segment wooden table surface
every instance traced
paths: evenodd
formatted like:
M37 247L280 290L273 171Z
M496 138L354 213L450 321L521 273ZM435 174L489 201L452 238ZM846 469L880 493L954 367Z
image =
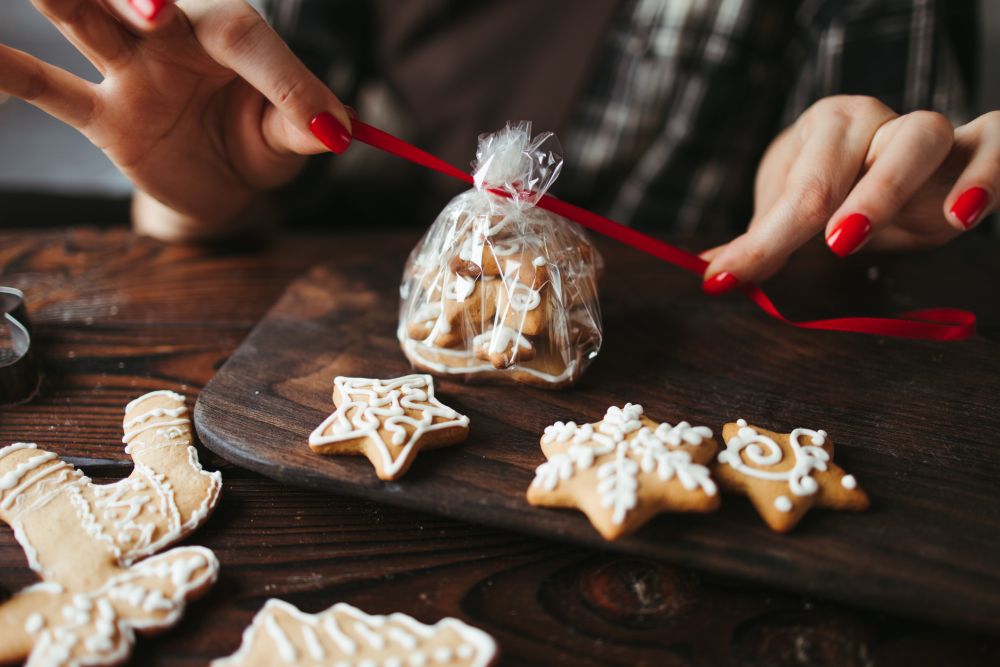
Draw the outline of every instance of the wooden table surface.
M223 470L224 494L215 515L190 541L214 549L223 566L219 582L206 597L192 605L180 625L160 637L140 639L132 665L202 665L237 648L242 630L268 597L280 597L311 613L343 600L376 614L400 610L428 623L446 615L460 617L494 635L503 649L503 665L1000 665L1000 639L742 584L648 560L615 555L383 506L376 503L294 489L239 469L202 450L206 468ZM0 444L27 440L63 455L100 482L126 476L133 465L120 446L121 409L128 400L150 389L171 388L194 397L293 278L314 264L335 258L344 237L288 233L262 246L228 250L163 246L120 229L75 228L40 231L0 230L0 282L26 291L46 374L43 392L28 405L0 408ZM994 290L1000 243L970 239L984 248L961 244L897 264L891 276L915 288L921 302L977 307L983 336L997 341L1000 321ZM815 249L804 253L770 291L799 315L846 312L850 300L864 308L885 307L865 286L880 277L861 258L840 266ZM0 600L36 580L8 527L0 525ZM800 297L803 274L816 284L836 283L835 296L814 305ZM402 232L399 242L415 240L414 232Z

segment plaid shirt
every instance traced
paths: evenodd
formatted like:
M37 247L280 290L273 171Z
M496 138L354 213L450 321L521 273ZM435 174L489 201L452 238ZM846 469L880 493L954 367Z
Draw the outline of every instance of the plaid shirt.
M596 64L566 126L560 133L567 161L554 193L623 222L647 229L717 231L744 228L752 212L752 188L756 167L769 142L816 99L835 94L861 94L876 97L901 114L920 108L941 111L957 123L968 120L967 102L974 77L974 3L922 0L624 0L610 24ZM364 14L368 3L321 0L271 0L271 17L276 27L313 69L327 73L333 89L348 100L366 75L359 46L366 38L355 33L337 39L332 31L349 14Z

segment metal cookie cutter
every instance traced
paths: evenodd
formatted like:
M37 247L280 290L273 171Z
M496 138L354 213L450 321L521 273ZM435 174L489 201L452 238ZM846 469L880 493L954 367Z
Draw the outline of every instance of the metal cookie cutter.
M31 350L31 329L24 303L24 294L18 289L7 287L0 287L0 312L2 323L9 331L8 344L0 346L0 404L9 404L27 401L33 397L40 385L40 375Z

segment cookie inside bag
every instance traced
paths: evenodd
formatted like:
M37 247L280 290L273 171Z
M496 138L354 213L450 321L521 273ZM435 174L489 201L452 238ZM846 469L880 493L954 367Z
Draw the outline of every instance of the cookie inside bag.
M415 367L439 375L458 375L470 380L500 380L524 382L555 388L574 383L602 345L597 281L602 261L581 229L561 217L533 206L554 180L561 166L551 133L530 137L530 124L522 123L481 138L473 173L477 187L457 196L446 206L410 256L403 277L398 335L404 352Z

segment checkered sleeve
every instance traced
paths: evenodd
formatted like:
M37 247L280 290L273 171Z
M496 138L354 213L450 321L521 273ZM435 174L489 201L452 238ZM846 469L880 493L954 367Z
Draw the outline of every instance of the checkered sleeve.
M340 99L347 101L354 99L361 81L370 69L370 59L365 37L371 34L371 9L368 3L349 0L265 0L264 9L269 22L307 66L330 86Z
M655 230L727 232L744 229L752 214L752 188L757 164L771 140L813 102L834 94L856 94L876 97L900 113L934 108L958 123L968 121L971 84L975 79L975 3L942 0L624 0L607 30L590 75L560 133L567 161L555 193L633 226ZM311 68L321 74L342 99L352 100L361 79L374 71L361 41L373 31L370 3L347 0L270 0L269 14L275 26Z
M838 93L874 96L901 113L917 109L936 109L958 123L967 119L973 40L956 40L956 35L975 35L973 12L967 4L928 0L802 0L798 4L757 0L630 0L610 28L604 52L564 134L567 158L562 194L637 227L681 231L733 231L745 227L752 213L752 187L757 164L771 139L815 100Z

